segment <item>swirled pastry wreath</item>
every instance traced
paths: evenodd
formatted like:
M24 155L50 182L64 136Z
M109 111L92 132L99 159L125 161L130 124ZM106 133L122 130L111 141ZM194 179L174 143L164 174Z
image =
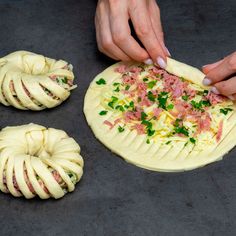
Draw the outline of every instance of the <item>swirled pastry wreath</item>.
M25 125L5 128L0 132L0 189L2 192L9 193L16 197L24 196L26 198L32 198L38 195L41 199L54 198L59 198L64 197L65 193L73 191L77 182L79 181L83 173L83 160L80 154L80 148L74 139L69 137L64 131L51 128L48 129L42 126L34 124Z
M26 110L42 110L46 108L52 108L60 104L70 96L70 90L76 87L73 83L74 77L72 70L72 66L65 61L61 60L57 61L31 52L23 51L17 51L6 56L0 59L0 102L7 106L13 106L19 109Z

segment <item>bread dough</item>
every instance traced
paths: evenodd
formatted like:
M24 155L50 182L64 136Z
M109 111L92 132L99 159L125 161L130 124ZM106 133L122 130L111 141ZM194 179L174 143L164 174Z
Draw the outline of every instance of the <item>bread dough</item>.
M38 111L47 108L52 108L60 104L69 97L70 91L76 87L73 83L74 77L72 70L72 66L65 61L61 60L57 61L31 52L23 51L17 51L6 56L0 59L0 102L7 106L13 106L19 109L26 110L33 110Z
M215 161L221 160L224 155L235 146L236 142L235 136L236 128L236 107L232 103L231 113L226 115L219 113L212 115L211 119L222 119L224 129L219 141L215 142L215 136L206 135L203 131L202 138L206 141L201 144L188 142L187 146L185 141L181 140L181 137L172 138L172 143L168 145L167 139L159 139L153 140L148 144L146 134L138 135L137 131L127 128L118 132L117 128L119 124L114 124L115 128L104 125L104 121L111 119L115 116L114 110L107 108L103 101L104 97L112 95L111 85L121 82L121 74L114 70L123 65L127 67L131 67L138 64L132 63L118 63L108 68L96 77L91 83L86 94L84 104L84 112L89 125L98 139L113 152L124 158L126 161L143 168L156 171L173 172L190 170L201 167ZM196 68L190 66L172 59L168 58L167 63L167 71L197 85L203 89L210 89L202 85L204 74ZM106 84L97 84L101 79L105 80ZM102 115L98 114L105 109L107 113Z
M75 184L80 181L83 171L83 160L80 154L80 147L73 138L70 138L64 131L51 128L48 129L42 126L34 124L26 124L28 125L17 126L4 128L0 133L0 189L2 192L9 193L16 197L20 197L23 196L28 199L38 196L42 199L46 199L51 197L57 199L62 197L68 192L72 192L75 188Z

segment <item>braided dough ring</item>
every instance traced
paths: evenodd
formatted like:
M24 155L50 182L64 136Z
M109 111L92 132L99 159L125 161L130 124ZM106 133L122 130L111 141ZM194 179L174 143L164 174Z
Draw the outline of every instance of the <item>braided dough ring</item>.
M60 104L70 96L70 90L76 87L73 83L74 77L72 70L72 66L65 61L61 60L57 61L31 52L23 51L17 51L6 56L0 59L0 102L7 106L13 106L19 109L26 110L42 110L46 108L52 108Z
M51 197L57 199L63 197L65 193L73 191L76 183L80 180L83 173L83 160L80 154L80 147L73 138L68 137L64 131L51 128L48 129L42 126L34 124L25 125L5 128L0 132L0 189L2 192L9 193L16 197L23 196L28 199L32 198L38 195L41 199L46 199Z

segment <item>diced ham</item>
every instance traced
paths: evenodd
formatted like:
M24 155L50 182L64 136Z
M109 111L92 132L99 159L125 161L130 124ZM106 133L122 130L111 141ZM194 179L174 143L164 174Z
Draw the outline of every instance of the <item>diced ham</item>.
M123 83L127 85L133 85L135 83L136 79L132 76L128 75L124 75L122 78Z
M127 70L127 66L125 65L120 65L119 67L115 68L115 72L121 73L122 74L126 72Z
M111 130L114 126L111 122L109 122L111 121L105 120L103 123L108 126L110 127Z
M137 120L140 118L137 117L135 112L131 111L128 111L124 113L124 118L126 122L129 122L133 120Z
M130 68L129 72L136 73L140 73L142 70L142 68L135 66L134 66Z
M217 142L219 142L221 138L223 131L223 120L221 120L219 124L218 132L217 133L216 138Z
M153 111L153 115L157 118L160 114L162 111L162 109L160 108L154 108Z
M209 114L210 113L205 113L205 115L201 116L203 117L198 118L198 131L200 132L205 131L209 131L210 129L211 122L211 118Z
M211 92L209 92L206 97L206 99L208 99L212 105L216 105L216 104L224 101L225 99L226 98L221 95L218 95Z
M52 174L54 178L57 182L58 183L60 184L62 180L62 179L58 171L54 170L53 169Z
M145 126L141 124L136 124L131 128L134 128L137 132L139 135L144 134L145 134Z

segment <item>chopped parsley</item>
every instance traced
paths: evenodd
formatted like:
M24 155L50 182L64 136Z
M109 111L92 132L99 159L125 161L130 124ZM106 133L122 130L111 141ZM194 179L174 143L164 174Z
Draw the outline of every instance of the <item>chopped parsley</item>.
M124 107L122 105L118 105L114 108L117 110L119 110L123 112L124 111L125 111Z
M155 132L155 130L149 129L147 129L147 132L148 136L153 136Z
M101 85L105 85L106 83L106 81L102 78L100 78L97 82L96 80L96 84Z
M127 85L125 88L126 91L129 90L130 86L131 85Z
M148 115L144 112L141 112L141 120L145 120Z
M109 106L114 109L114 102L115 104L118 100L118 98L114 96L113 97L112 95L111 100L108 104L108 106Z
M134 102L132 100L129 104L130 109L131 108L134 108Z
M150 91L149 91L147 95L147 96L149 100L154 102L155 101L155 97L153 93Z
M120 90L120 88L118 87L113 91L115 92L119 92Z
M151 89L156 85L157 81L157 80L154 80L152 81L147 84L149 86L147 87Z
M231 108L223 108L225 109L221 108L220 110L220 114L221 113L225 115L227 115L229 111L233 111L233 109Z
M146 141L147 144L150 144L150 140L148 138Z
M120 133L124 131L125 130L124 127L119 126L118 129L118 130Z
M68 78L67 77L63 77L65 78L61 79L62 82L66 84L68 83Z
M143 81L146 82L148 81L148 78L143 78Z
M211 104L209 100L202 100L198 102L197 102L193 100L190 102L192 106L194 109L204 111L203 108L204 107L210 106Z
M174 106L173 104L169 104L166 108L167 110L171 110L175 107Z
M179 122L183 121L180 119L176 119L173 125L174 125L174 133L181 134L186 135L184 136L189 136L189 133L187 128L182 125L180 127L180 123Z
M183 97L182 95L182 99L185 101L187 101L189 97L188 95L184 95Z
M104 116L102 115L106 115L108 111L104 110L103 110L99 112L99 115Z
M165 109L166 111L166 105L168 97L168 92L162 92L158 94L158 99L157 97L159 104L157 105L161 108Z
M114 85L112 86L117 86L121 84L117 82L116 82L112 84Z
M167 145L171 143L171 139L169 142L168 140L165 144Z
M196 142L196 140L195 139L191 137L189 140L191 143L195 144Z

